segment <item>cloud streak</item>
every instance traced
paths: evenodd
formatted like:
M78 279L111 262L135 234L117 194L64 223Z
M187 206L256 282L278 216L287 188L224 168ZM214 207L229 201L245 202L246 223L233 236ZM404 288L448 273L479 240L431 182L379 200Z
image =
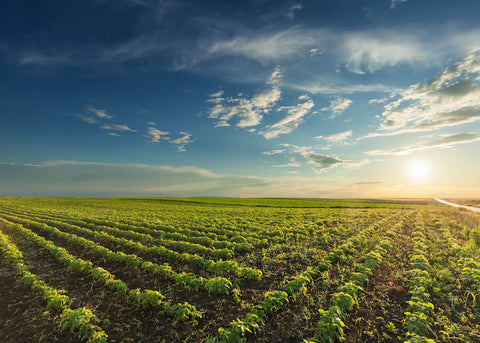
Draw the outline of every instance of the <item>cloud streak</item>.
M390 150L373 150L366 153L373 155L407 155L413 152L418 151L428 150L432 149L449 148L459 144L465 144L480 141L480 135L473 133L460 133L462 134L457 134L445 136L441 138L435 140L422 142L412 145L396 149Z
M316 139L323 139L331 143L336 143L344 141L348 139L352 136L353 131L349 130L350 131L346 131L334 134L327 136L319 136L313 137Z
M302 155L307 159L307 163L313 164L316 171L320 173L328 169L340 166L349 167L359 167L368 164L368 160L358 161L358 162L347 160L343 160L333 156L318 154L311 152L307 152Z
M330 117L331 119L337 116L347 110L353 102L353 101L347 98L343 98L338 96L336 97L330 101L330 105L327 107L322 108L321 111L328 111L332 112L332 116Z
M265 130L261 131L260 133L264 138L269 139L275 138L282 134L287 134L291 132L297 128L304 120L305 116L310 113L314 106L314 102L310 99L306 101L295 106L283 106L278 109L278 111L285 111L289 114L282 119L271 125L267 126Z
M162 131L155 128L155 127L152 126L148 128L146 137L150 139L149 140L148 142L152 143L156 143L160 141L162 139L168 140L169 138L168 136L170 133L166 131Z
M170 142L171 143L177 146L177 150L180 152L182 152L186 151L185 146L193 142L192 136L190 133L184 132L180 132L180 133L182 136L178 138L174 139L171 139Z
M96 109L96 108L92 106L88 106L87 108L88 112L89 112L99 118L104 119L110 119L114 117L110 115L104 110L102 109Z
M104 124L100 126L101 129L106 130L116 131L123 132L137 132L137 130L133 129L128 126L124 124Z
M152 125L155 123L148 123L151 125L147 130L147 134L144 136L150 139L147 141L150 143L157 143L161 141L161 140L166 141L175 146L179 152L185 152L186 150L185 146L193 142L192 134L182 131L180 133L181 136L173 139L169 136L171 132L163 131L159 130Z

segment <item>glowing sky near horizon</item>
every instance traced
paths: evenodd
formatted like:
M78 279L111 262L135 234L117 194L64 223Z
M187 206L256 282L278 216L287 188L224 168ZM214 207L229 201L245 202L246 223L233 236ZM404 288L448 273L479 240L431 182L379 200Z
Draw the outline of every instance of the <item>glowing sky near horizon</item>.
M254 196L309 197L479 197L480 191L480 42L479 3L475 1L404 0L316 1L252 0L237 2L213 1L101 0L46 2L20 0L0 3L0 195L71 196Z

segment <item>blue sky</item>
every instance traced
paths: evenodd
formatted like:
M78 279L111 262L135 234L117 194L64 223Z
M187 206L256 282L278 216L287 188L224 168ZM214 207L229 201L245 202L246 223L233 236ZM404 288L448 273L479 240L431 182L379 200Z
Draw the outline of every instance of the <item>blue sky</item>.
M476 1L399 0L275 1L258 0L234 2L220 1L80 0L76 1L13 1L0 3L0 195L175 196L388 197L472 197L480 195L480 141L480 4Z

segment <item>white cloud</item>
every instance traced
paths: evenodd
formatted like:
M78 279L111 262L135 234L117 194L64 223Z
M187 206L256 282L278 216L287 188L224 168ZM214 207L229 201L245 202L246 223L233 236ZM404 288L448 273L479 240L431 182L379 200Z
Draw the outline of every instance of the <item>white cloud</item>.
M114 117L110 115L104 110L102 109L96 109L96 108L92 106L88 106L87 109L89 112L93 114L97 117L103 119L110 119Z
M17 166L34 167L43 167L45 166L40 164L26 163L0 163L0 165L9 166Z
M480 74L480 50L470 54L461 61L444 70L427 82L415 84L400 93L385 105L379 132L371 133L366 137L371 137L387 135L392 135L409 132L429 131L448 126L455 126L480 120L480 85L474 81L475 77Z
M169 132L159 130L152 126L148 128L146 137L150 138L149 142L154 143L155 143L159 142L162 138L167 140L168 138Z
M297 162L295 156L300 156L304 158L308 164L313 164L315 172L321 173L328 169L339 167L350 168L363 166L370 163L370 161L366 159L359 161L344 160L336 156L320 154L316 153L311 147L305 146L299 146L286 143L281 144L285 149L282 150L283 155L289 155L295 157L290 157L287 163L279 165L275 165L275 167L300 167L301 163ZM269 153L266 155L273 155Z
M291 20L293 20L295 15L295 11L298 11L302 9L303 8L301 4L299 3L298 3L290 6L290 9L286 16Z
M282 149L276 149L278 150L274 150L262 152L263 155L269 155L280 154L284 152L286 150Z
M279 111L286 111L288 115L279 121L269 126L267 126L265 130L259 133L267 139L275 138L282 134L286 134L291 132L298 127L298 125L304 121L304 116L311 112L311 110L314 106L312 99L294 106L283 106L279 108Z
M303 92L306 91L313 94L319 94L332 95L343 94L366 93L395 93L400 91L400 89L390 86L378 83L376 84L347 84L335 80L327 79L319 79L312 82L309 81L301 83L290 82L285 84L285 87Z
M214 42L210 48L209 53L213 55L234 55L247 57L251 59L262 61L277 61L307 54L321 38L322 33L326 34L328 30L307 31L297 28L271 33L260 33L257 31L252 31L241 35L237 35L233 38L226 40ZM315 35L310 34L315 32Z
M372 98L374 99L370 99L368 102L369 105L376 104L381 104L385 103L388 99L389 98Z
M234 118L238 120L235 126L245 128L259 125L263 118L263 115L269 113L272 107L280 100L281 94L280 87L284 71L278 65L272 73L266 83L271 87L257 93L251 98L241 95L237 98L223 98L223 90L210 95L208 101L216 104L209 110L209 118L216 119L215 126L230 126L229 121L233 120Z
M153 143L157 143L162 140L167 141L171 144L175 145L178 151L182 152L186 151L185 146L193 142L192 134L186 132L180 131L180 137L173 139L169 136L170 132L158 130L156 127L150 126L147 131L147 135L144 136L150 139L148 142Z
M285 164L279 165L274 165L273 167L283 168L292 167L301 167L301 164L298 162L290 162Z
M407 155L415 151L430 150L430 149L449 148L455 145L461 144L465 144L480 141L480 135L473 133L463 133L459 134L449 135L438 139L430 141L426 141L400 148L391 150L373 150L366 153L373 155Z
M318 154L311 152L307 152L303 154L303 155L309 163L315 165L314 169L320 173L325 170L340 166L349 167L359 167L367 164L370 162L367 160L358 161L358 162L347 160L343 160L335 156L324 155L322 154Z
M223 89L208 95L209 97L213 98L217 98L221 97L224 93Z
M193 136L189 133L185 132L180 132L180 133L182 136L178 138L170 140L170 143L177 145L177 149L179 152L183 152L186 151L185 146L194 141L190 138Z
M424 48L415 35L397 34L392 32L381 34L376 34L368 33L352 33L348 35L342 47L343 53L345 56L346 68L353 72L361 74L367 72L373 72L386 67L391 67L401 63L408 63L423 62L429 59L428 51Z
M346 131L334 134L327 136L321 136L313 137L316 139L323 139L329 141L327 142L335 143L344 141L351 137L353 132L350 130L351 131Z
M108 130L123 132L128 132L126 131L132 132L136 132L138 131L131 128L124 124L104 124L100 126L101 129Z
M99 123L97 119L92 117L81 114L75 114L74 116L78 117L80 119L85 122L89 123L90 124L97 124Z
M330 105L327 107L322 108L321 111L331 111L333 115L329 118L333 118L338 115L342 113L347 109L348 109L353 102L353 101L347 98L343 98L338 96L336 97L330 101Z
M392 9L396 7L397 6L402 3L407 2L407 0L391 0L391 7Z

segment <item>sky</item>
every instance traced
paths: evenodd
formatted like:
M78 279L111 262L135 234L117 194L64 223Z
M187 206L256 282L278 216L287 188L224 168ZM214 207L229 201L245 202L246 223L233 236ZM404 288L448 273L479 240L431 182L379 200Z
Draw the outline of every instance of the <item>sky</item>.
M244 197L351 197L374 198L414 197L480 197L480 3L476 0L302 0L189 1L175 0L101 0L33 1L1 1L0 7L0 196L221 196Z

